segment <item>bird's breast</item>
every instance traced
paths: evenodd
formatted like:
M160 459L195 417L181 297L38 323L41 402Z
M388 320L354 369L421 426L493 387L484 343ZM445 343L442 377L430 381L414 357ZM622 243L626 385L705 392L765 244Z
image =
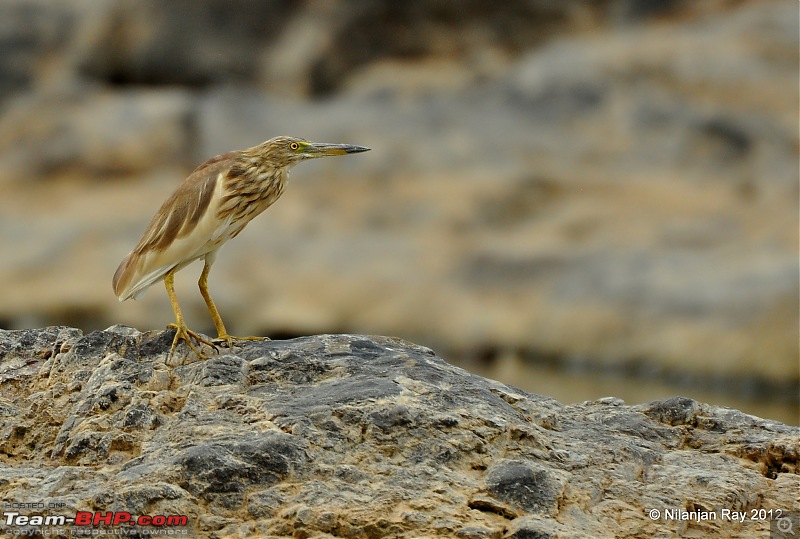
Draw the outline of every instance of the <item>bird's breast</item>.
M217 218L223 225L216 236L218 236L219 245L239 234L250 221L269 207L282 195L287 177L285 172L279 173L263 174L259 179L235 178L223 183L224 191L217 213Z

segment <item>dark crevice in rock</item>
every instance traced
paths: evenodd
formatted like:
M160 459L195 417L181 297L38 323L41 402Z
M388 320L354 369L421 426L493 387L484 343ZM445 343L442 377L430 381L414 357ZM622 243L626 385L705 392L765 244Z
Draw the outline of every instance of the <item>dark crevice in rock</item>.
M504 505L488 497L477 497L470 500L468 504L469 508L484 512L496 514L508 520L512 520L520 516L515 512Z

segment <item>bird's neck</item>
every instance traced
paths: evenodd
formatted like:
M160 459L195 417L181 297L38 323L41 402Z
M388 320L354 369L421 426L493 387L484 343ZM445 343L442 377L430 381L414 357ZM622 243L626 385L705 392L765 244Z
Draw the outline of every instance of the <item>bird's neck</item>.
M262 158L245 156L233 167L231 177L239 177L239 182L243 179L255 184L271 184L275 182L284 183L288 178L288 172L287 167L276 167L270 164L269 160Z
M230 169L225 180L225 190L229 193L237 193L246 201L253 201L267 199L271 199L270 203L281 195L285 184L288 179L288 172L287 167L276 167L263 158L243 156Z

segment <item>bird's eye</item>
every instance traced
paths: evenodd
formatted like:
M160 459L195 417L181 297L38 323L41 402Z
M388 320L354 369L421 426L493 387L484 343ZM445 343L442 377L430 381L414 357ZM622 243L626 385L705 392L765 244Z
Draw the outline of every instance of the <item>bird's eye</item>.
M290 145L289 144L291 150L298 150L299 146L300 145L296 142L291 142Z

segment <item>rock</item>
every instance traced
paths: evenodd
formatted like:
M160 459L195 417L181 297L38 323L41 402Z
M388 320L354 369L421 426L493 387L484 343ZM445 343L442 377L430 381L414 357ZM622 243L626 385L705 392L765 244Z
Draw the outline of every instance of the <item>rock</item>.
M285 22L299 5L274 0L254 3L248 0L226 0L178 1L166 5L154 0L137 1L122 0L114 2L104 25L97 28L92 45L86 52L82 67L88 77L118 85L176 85L200 87L223 82L245 82L257 79L259 58L263 50L280 35Z
M17 92L23 92L35 85L42 76L48 63L43 58L62 57L64 51L73 38L79 12L76 8L75 2L54 4L44 1L10 0L0 4L0 52L0 101Z
M137 92L110 92L86 86L55 94L45 92L28 94L8 100L5 112L0 121L0 142L6 158L0 169L0 180L19 181L29 175L40 177L51 175L80 173L86 177L138 174L160 166L190 165L193 155L190 149L192 142L193 103L188 93L180 89Z
M198 537L279 536L521 538L532 537L702 535L706 537L752 537L767 531L769 522L685 521L649 517L650 509L696 511L778 509L798 511L800 429L680 397L632 407L612 398L570 406L474 375L448 364L431 350L396 338L349 335L318 335L283 341L247 342L201 361L180 345L170 367L165 361L174 331L141 333L129 327L117 326L87 334L65 327L0 332L0 496L8 502L64 503L57 513L72 516L78 511L127 511L135 515L188 515L187 529Z
M687 2L670 2L658 9L628 9L626 0L587 3L577 8L556 3L532 3L521 0L508 1L499 6L489 0L467 0L458 4L429 0L408 5L354 1L319 2L306 5L276 1L220 0L177 1L166 4L153 0L84 1L55 5L43 1L23 2L17 0L1 7L6 33L16 38L0 43L0 48L11 60L0 64L10 91L37 80L37 60L45 54L55 58L50 63L64 62L64 55L85 78L113 85L177 85L201 87L222 83L257 84L292 95L328 95L338 90L361 66L388 58L449 56L480 63L487 50L496 52L490 58L513 55L559 34L612 21L630 22L673 12L700 11Z
M546 468L520 461L503 460L491 467L487 473L486 482L488 491L496 498L518 506L521 513L535 512L552 515L557 512L559 499L562 498L565 480Z

